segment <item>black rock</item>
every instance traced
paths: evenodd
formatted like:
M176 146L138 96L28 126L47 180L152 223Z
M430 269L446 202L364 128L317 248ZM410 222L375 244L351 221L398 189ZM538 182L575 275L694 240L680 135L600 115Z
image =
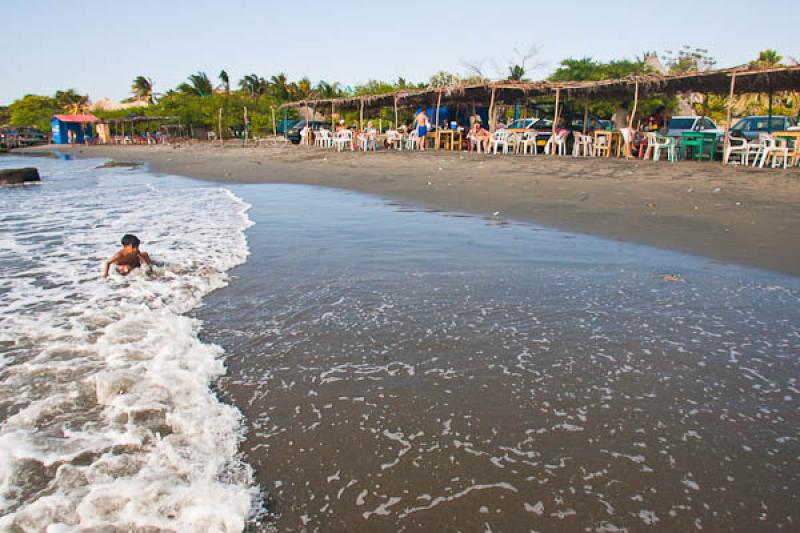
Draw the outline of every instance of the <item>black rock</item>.
M20 169L14 169L0 170L0 185L14 185L29 182L34 182L41 181L37 168L22 168Z

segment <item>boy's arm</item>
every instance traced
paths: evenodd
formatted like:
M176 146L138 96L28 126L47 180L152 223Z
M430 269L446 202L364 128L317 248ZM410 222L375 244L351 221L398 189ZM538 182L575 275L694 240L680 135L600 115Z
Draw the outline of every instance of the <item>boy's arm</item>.
M104 263L102 277L104 278L108 276L108 273L111 265L116 263L118 261L120 254L118 251L117 253L112 256Z
M146 265L149 266L153 263L148 253L144 252L139 252L139 260Z

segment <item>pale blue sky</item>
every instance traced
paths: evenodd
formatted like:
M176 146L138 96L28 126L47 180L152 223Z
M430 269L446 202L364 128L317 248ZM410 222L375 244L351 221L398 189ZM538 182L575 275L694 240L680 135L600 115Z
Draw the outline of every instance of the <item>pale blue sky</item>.
M141 74L154 79L157 92L173 87L199 69L214 77L224 67L234 81L253 71L265 77L283 70L292 79L306 76L354 85L372 78L426 80L437 70L465 71L462 62L513 57L513 48L541 47L537 60L545 65L530 75L536 79L546 76L565 57L591 56L603 60L633 56L649 49L661 52L686 44L707 48L723 67L745 63L766 47L785 55L800 58L798 1L781 0L561 1L505 0L500 2L467 0L337 1L269 1L143 0L123 2L112 0L0 0L3 51L0 63L0 104L7 104L26 93L51 94L57 89L74 88L96 99L105 96L118 99L127 97L132 78Z

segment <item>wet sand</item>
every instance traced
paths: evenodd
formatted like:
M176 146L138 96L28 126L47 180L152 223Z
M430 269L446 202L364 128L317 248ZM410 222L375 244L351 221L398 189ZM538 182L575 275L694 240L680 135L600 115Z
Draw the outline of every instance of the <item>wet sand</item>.
M58 147L62 152L89 157L107 157L122 161L145 161L153 171L232 183L286 183L319 185L361 191L448 210L520 219L575 231L658 246L800 276L800 182L800 169L780 170L725 167L718 163L624 161L612 159L580 159L540 156L495 156L444 152L412 153L407 152L341 153L281 144L243 149L240 145L190 144L166 146L128 146Z
M216 384L221 399L241 410L247 432L240 449L267 498L268 520L279 531L395 532L400 531L562 531L615 532L732 531L767 532L796 530L800 481L798 462L800 311L800 279L642 246L558 231L525 223L432 210L347 191L291 185L233 185L233 192L250 204L249 260L234 270L231 286L211 294L196 315L203 322L203 338L225 349L227 373Z

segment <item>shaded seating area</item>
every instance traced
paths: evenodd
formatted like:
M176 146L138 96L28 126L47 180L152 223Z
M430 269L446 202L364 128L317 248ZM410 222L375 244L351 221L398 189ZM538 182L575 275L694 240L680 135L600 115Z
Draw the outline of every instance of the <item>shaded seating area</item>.
M105 120L103 124L107 125L108 133L102 143L107 144L120 144L124 145L137 144L166 144L175 139L185 137L190 133L180 122L179 117L167 116L138 116L133 115L125 117Z
M383 120L388 109L393 116L385 131L381 125L377 134L382 141L378 145L398 149L471 150L476 149L495 155L598 157L618 157L675 162L679 160L706 161L721 156L723 163L789 167L800 163L799 137L789 132L771 132L756 145L749 141L744 144L730 135L733 96L757 93L772 95L779 92L800 90L800 66L756 70L745 67L668 76L650 75L598 81L568 82L523 82L501 81L345 98L310 100L288 103L283 107L330 110L331 118L338 112L358 110L358 123L348 128L356 139L364 134L367 121ZM641 98L656 96L672 96L691 93L728 96L727 129L712 131L696 130L672 132L662 124L663 130L657 131L636 112ZM589 128L589 103L594 99L633 103L624 122L603 120L603 127ZM424 111L428 121L425 139L400 121L400 109L406 114ZM471 131L475 119L490 132L484 147L476 143ZM583 109L583 120L565 115L565 101ZM514 125L503 124L504 110L515 110ZM526 111L532 104L537 111L536 115L526 119ZM552 110L548 117L541 112L542 104ZM709 120L695 120L697 124L709 123ZM321 148L332 147L329 143L320 143ZM486 111L481 117L479 109Z

